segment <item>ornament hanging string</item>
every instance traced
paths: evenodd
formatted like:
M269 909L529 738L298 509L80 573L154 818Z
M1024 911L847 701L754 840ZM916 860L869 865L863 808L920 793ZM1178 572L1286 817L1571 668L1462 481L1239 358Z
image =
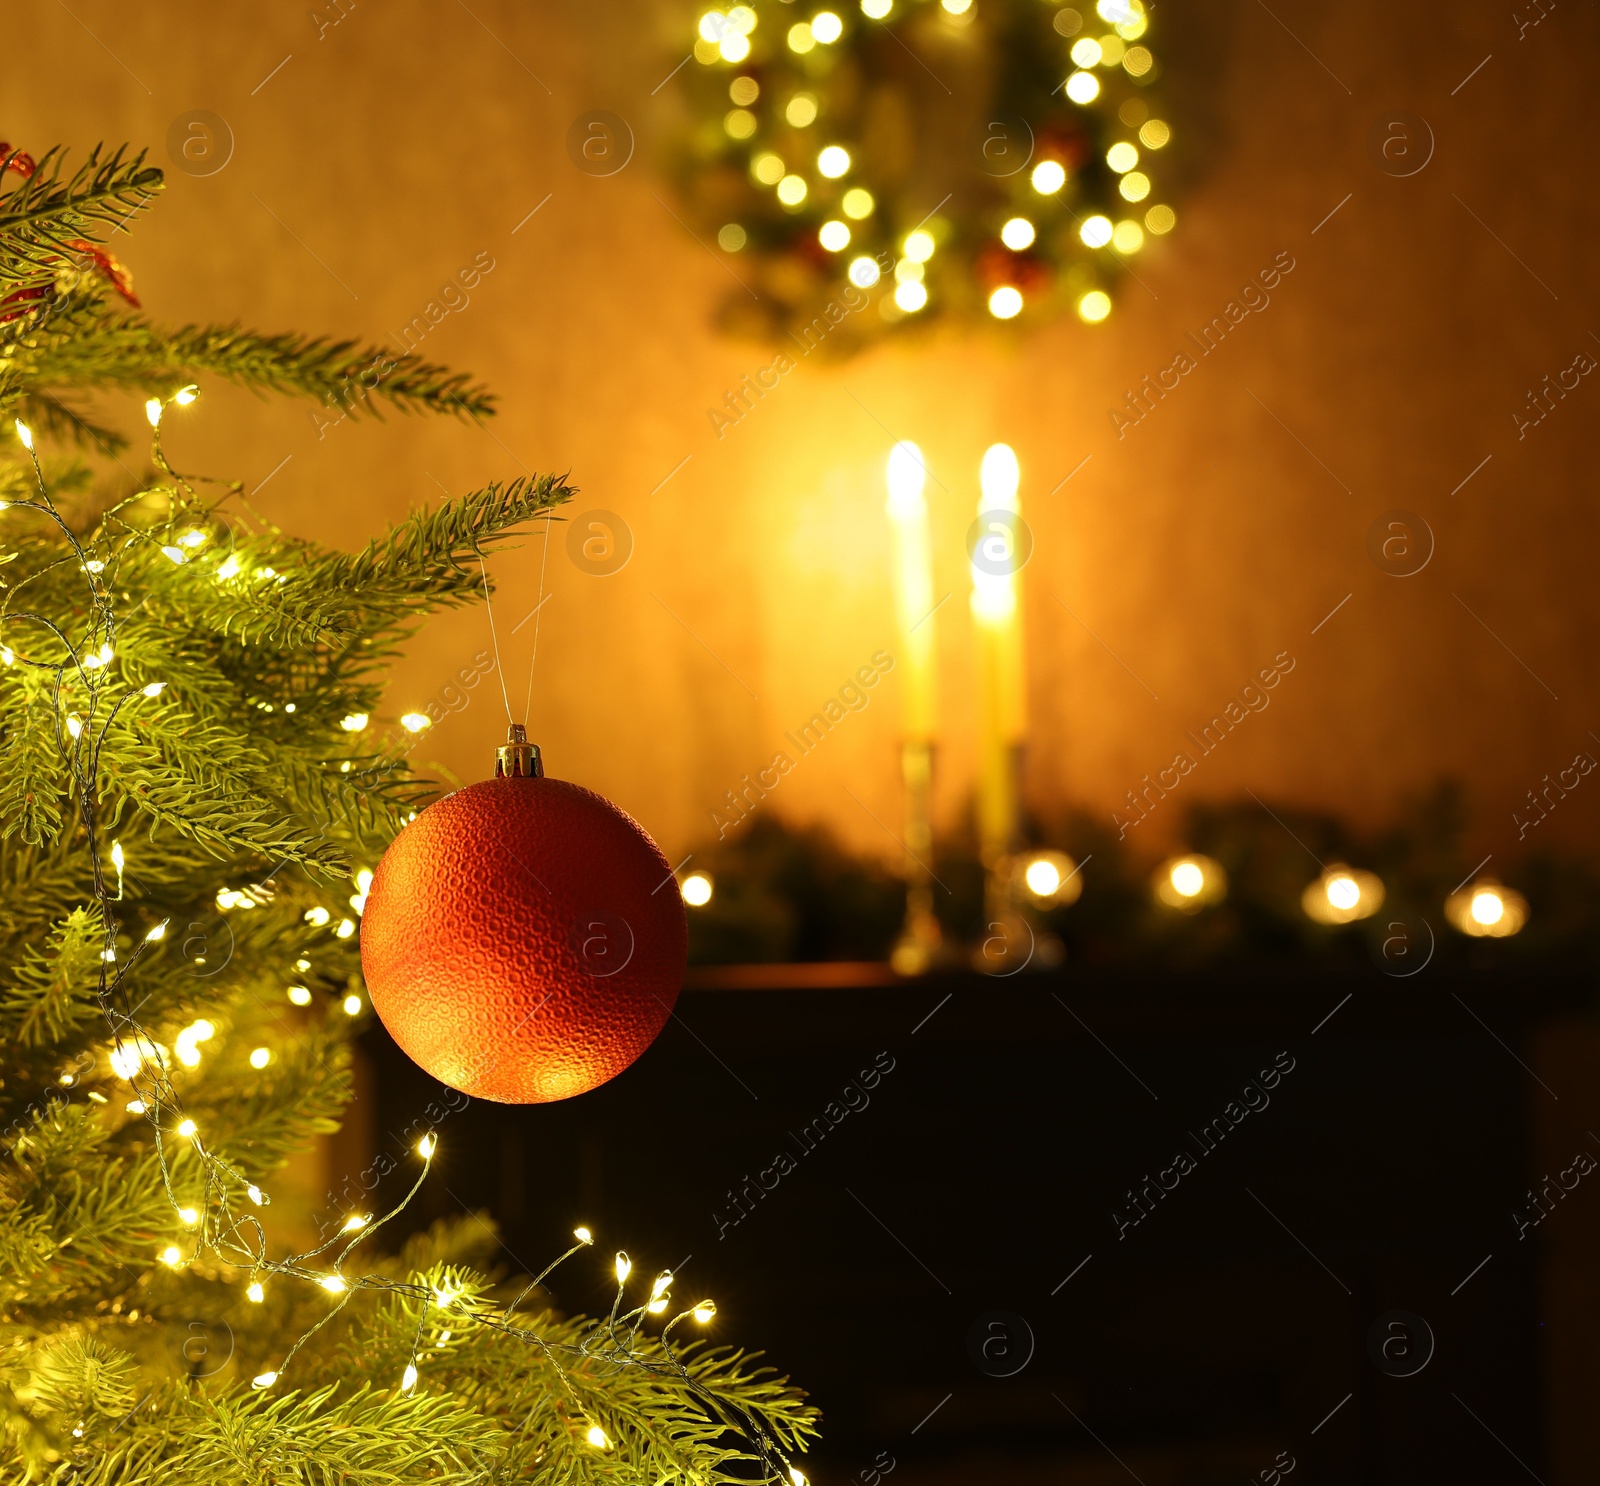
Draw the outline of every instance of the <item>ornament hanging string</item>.
M534 611L535 627L523 716L526 721L531 711L531 703L543 604L545 600L545 583L552 512L547 510L545 525L538 598Z
M480 554L479 561L495 663L507 716L508 724L513 724L515 720L511 711L494 619L491 592L483 559Z

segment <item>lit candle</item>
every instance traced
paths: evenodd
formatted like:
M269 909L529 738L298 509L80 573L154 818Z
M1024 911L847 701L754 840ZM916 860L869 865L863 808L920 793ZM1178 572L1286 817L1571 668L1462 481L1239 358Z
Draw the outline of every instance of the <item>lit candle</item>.
M887 464L888 499L886 508L893 528L894 558L894 586L903 673L902 685L905 699L904 731L907 741L928 742L934 736L936 704L935 669L935 633L932 556L927 504L924 495L926 472L920 450L915 443L899 442L892 449Z
M979 762L978 805L981 850L986 865L992 866L1012 847L1017 815L1016 753L1025 735L1026 717L1017 569L1023 556L1020 545L1019 465L1012 448L998 443L987 450L981 464L980 528L971 558L972 584L971 609L977 629Z
M904 702L902 764L906 793L907 908L904 929L891 954L891 963L903 974L924 974L940 958L941 930L933 909L931 808L933 747L936 713L935 603L928 510L924 494L926 471L920 450L911 442L896 443L887 464L888 498L886 507L893 533L895 598Z

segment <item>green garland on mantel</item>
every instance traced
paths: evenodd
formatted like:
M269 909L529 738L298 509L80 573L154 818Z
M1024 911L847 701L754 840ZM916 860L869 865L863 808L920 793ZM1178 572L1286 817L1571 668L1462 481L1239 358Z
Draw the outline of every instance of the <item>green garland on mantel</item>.
M1527 902L1526 924L1511 938L1475 937L1462 933L1444 906L1465 883L1489 880L1464 840L1467 817L1462 790L1447 782L1419 799L1382 830L1363 831L1332 817L1273 802L1271 815L1254 800L1194 807L1182 827L1183 846L1224 869L1226 888L1220 897L1181 912L1158 894L1165 859L1137 852L1101 822L1082 815L1031 823L1030 840L1068 852L1081 868L1082 895L1069 904L1029 914L1042 938L1054 937L1067 963L1181 968L1248 963L1370 965L1403 979L1416 966L1583 962L1600 953L1600 880L1589 861L1548 850L1496 868L1507 897ZM821 827L794 827L775 815L757 813L735 834L697 849L688 868L708 872L715 886L710 903L689 909L691 960L696 965L887 959L904 917L905 887L879 859L853 856ZM962 959L986 934L982 869L971 839L940 842L935 856L935 905L948 939ZM1341 926L1315 922L1302 901L1323 870L1318 861L1373 873L1383 884L1383 906L1367 918Z

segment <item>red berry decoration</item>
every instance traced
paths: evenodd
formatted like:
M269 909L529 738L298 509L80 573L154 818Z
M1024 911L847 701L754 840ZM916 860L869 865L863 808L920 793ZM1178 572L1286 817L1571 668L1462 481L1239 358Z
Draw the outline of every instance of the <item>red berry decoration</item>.
M623 1072L662 1030L682 986L688 927L672 869L649 835L628 815L590 789L544 777L537 749L515 725L492 779L460 789L429 806L392 843L372 877L362 921L360 953L374 1011L403 1050L427 1072L469 1096L506 1103L542 1103L584 1093Z

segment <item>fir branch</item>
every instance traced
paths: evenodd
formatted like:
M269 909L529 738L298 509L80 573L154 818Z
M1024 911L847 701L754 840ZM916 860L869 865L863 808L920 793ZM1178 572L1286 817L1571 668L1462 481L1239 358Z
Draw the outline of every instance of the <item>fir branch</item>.
M41 387L125 388L144 394L169 395L177 387L211 373L254 390L310 398L340 414L381 416L381 403L407 413L433 412L476 418L494 416L495 396L466 375L386 347L294 334L261 335L233 326L188 326L168 331L141 318L123 316L102 300L86 300L64 313L20 364L26 385Z
M64 762L59 749L53 705L53 679L38 671L5 667L0 670L0 727L4 733L0 746L0 839L18 834L25 843L37 846L56 838L62 827L62 803L65 793Z
M348 868L345 854L320 831L301 821L260 789L258 781L264 760L237 730L189 719L148 716L131 720L123 714L109 725L102 758L106 783L157 822L224 857L245 851L275 863L292 863L324 875L340 874Z
M0 294L53 282L60 263L74 253L76 239L103 241L149 204L163 187L163 172L145 165L144 151L129 157L125 146L104 157L98 144L82 165L63 180L64 148L53 148L39 162L33 174L0 196ZM0 172L0 181L11 179Z
M83 448L95 448L110 457L127 449L127 439L119 432L95 421L46 392L35 389L23 395L12 410L15 416L41 434Z
M0 1035L7 1043L24 1048L59 1044L98 1016L97 996L104 930L98 909L79 908L52 928L44 950L28 946L22 963L11 971L11 983L0 987Z

